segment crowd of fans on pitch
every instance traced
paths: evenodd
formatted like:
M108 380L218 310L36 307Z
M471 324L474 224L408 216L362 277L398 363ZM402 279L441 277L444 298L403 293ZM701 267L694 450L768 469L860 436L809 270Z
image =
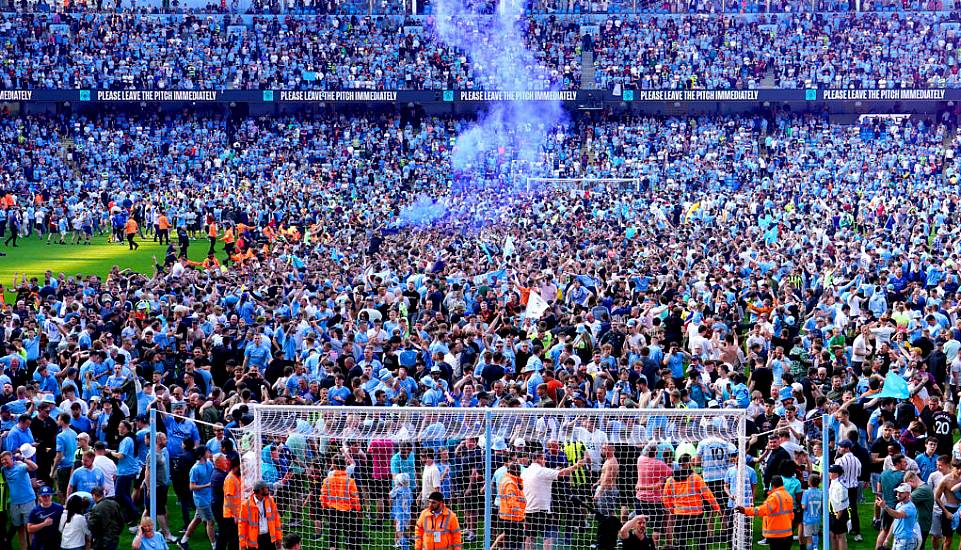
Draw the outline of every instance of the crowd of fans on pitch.
M520 82L478 68L464 52L447 46L433 36L433 19L373 16L287 16L192 15L90 14L8 13L0 16L0 86L6 89L372 89L395 90L448 89L576 89L581 87L583 35L596 26L592 42L595 80L585 85L609 90L617 86L640 89L737 88L916 88L960 86L958 20L954 13L901 11L857 14L793 13L738 17L695 15L611 15L596 21L574 16L526 16L520 24L538 67L528 67L533 80Z
M484 164L460 171L450 169L452 140L467 122L458 119L328 114L226 121L213 116L176 114L141 117L99 115L0 118L0 163L4 170L0 234L14 263L18 239L40 239L55 248L88 242L158 240L168 247L149 274L115 270L105 277L50 273L36 278L14 277L2 307L0 423L16 462L4 463L14 527L33 523L34 479L48 493L105 493L123 503L124 520L136 522L145 492L137 490L146 458L146 416L152 406L193 419L164 418L164 467L187 524L196 506L198 518L181 542L207 520L212 496L196 486L231 464L223 434L248 421L242 407L255 401L282 404L563 408L749 408L752 457L761 459L765 487L794 467L799 487L815 469L819 424L804 421L831 412L834 438L879 450L864 463L864 480L907 465L895 453L919 457L928 433L938 454L955 452L952 406L961 390L961 228L958 224L957 147L950 117L840 125L818 116L656 119L581 115L556 131L531 174L633 178L623 186L526 188L512 171L512 151L491 151ZM295 452L279 442L265 451L273 490L297 474L280 457ZM875 400L888 372L903 376L915 400ZM311 462L340 472L349 453L333 446ZM537 302L547 305L541 316L526 315ZM111 456L122 464L114 480ZM618 503L636 505L630 491Z

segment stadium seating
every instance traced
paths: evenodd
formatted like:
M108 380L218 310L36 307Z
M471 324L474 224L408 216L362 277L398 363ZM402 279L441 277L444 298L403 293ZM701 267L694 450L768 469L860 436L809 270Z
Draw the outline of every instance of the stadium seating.
M521 85L477 65L463 52L436 39L431 17L286 15L282 16L6 13L0 16L0 86L5 89L236 89L391 90L562 89L627 87L636 89L879 88L959 88L957 44L959 38L957 17L948 12L878 12L870 13L801 13L724 16L694 15L627 15L529 16L522 21L529 46L539 67L537 79ZM583 35L593 34L591 57L593 79L582 83Z

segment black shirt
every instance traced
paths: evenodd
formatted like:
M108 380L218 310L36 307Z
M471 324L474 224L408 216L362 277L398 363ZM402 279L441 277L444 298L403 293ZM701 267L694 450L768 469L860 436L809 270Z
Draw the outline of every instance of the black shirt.
M762 395L766 396L770 395L771 387L773 383L773 373L771 369L766 367L762 367L754 370L751 374L752 390L756 391L760 391Z
M652 539L644 534L643 538L638 538L632 530L626 539L622 539L622 550L656 550Z
M893 438L889 440L879 437L872 444L870 450L871 454L877 454L882 459L886 458L889 454L888 450L888 446L892 444L896 445L900 447L900 443L895 439ZM882 471L883 463L878 463L876 464L872 464L871 471L875 473L879 473Z
M942 410L939 410L927 415L922 414L922 418L927 426L928 430L928 436L934 438L938 441L937 452L938 455L950 455L952 450L953 440L953 433L958 430L957 422L954 416Z
M54 501L49 508L45 508L39 505L34 507L30 513L28 519L28 524L36 525L42 523L48 518L52 519L52 525L43 528L39 531L33 534L33 538L31 546L32 550L59 550L61 542L61 534L59 530L59 525L61 516L64 511L64 507Z

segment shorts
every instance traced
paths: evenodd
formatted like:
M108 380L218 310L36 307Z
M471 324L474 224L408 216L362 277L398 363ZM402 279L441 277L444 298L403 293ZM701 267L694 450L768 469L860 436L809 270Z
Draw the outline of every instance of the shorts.
M167 512L167 506L168 486L164 484L160 484L157 488L156 508L157 508L156 515L165 516ZM148 495L147 505L149 506L149 493Z
M520 546L524 539L525 535L525 521L510 521L497 518L494 524L496 534L503 534L504 538L501 546L508 548L516 548Z
M821 532L821 527L822 527L820 523L816 523L814 524L803 524L802 534L806 537L811 537L815 535L819 535Z
M915 550L918 546L919 540L915 539L894 539L891 546L891 550Z
M527 530L526 535L536 540L538 537L543 536L546 538L551 538L548 531L556 529L553 524L555 520L553 514L546 512L530 512L526 514L526 523Z
M388 476L383 478L371 478L368 482L368 498L373 499L384 499L389 497L392 483L392 479Z
M894 518L890 515L886 513L882 513L881 522L881 530L888 530L892 527L894 522Z
M637 514L647 516L647 529L652 532L663 533L663 524L667 513L662 503L658 501L644 501L638 501Z
M21 527L27 525L29 516L35 506L35 502L31 501L26 503L18 504L11 504L9 511L11 522L14 527Z
M58 490L64 493L66 493L72 471L72 467L67 467L65 468L58 468L56 474L56 481Z
M211 505L199 506L198 504L196 507L196 517L203 521L208 522L214 521L214 517L212 507Z
M943 512L940 519L941 523L941 536L950 537L957 531L951 527L954 512L959 508L956 506L945 505L945 507L949 513L945 515ZM957 532L961 533L961 524Z
M830 514L829 527L831 534L839 535L846 534L848 530L849 509L845 509L839 513L835 514L834 513Z
M937 504L933 508L932 521L930 531L930 536L935 537L942 537L942 526L940 508Z
M608 516L614 516L619 515L620 499L618 488L608 488L599 494L595 500L595 506L598 513Z

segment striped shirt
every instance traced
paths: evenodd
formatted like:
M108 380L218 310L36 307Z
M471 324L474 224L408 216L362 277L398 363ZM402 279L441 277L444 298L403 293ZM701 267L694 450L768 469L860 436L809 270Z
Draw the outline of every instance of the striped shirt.
M858 486L858 479L861 473L862 466L859 459L853 453L849 452L835 459L835 464L839 465L843 468L844 472L838 479L844 487L850 489Z

